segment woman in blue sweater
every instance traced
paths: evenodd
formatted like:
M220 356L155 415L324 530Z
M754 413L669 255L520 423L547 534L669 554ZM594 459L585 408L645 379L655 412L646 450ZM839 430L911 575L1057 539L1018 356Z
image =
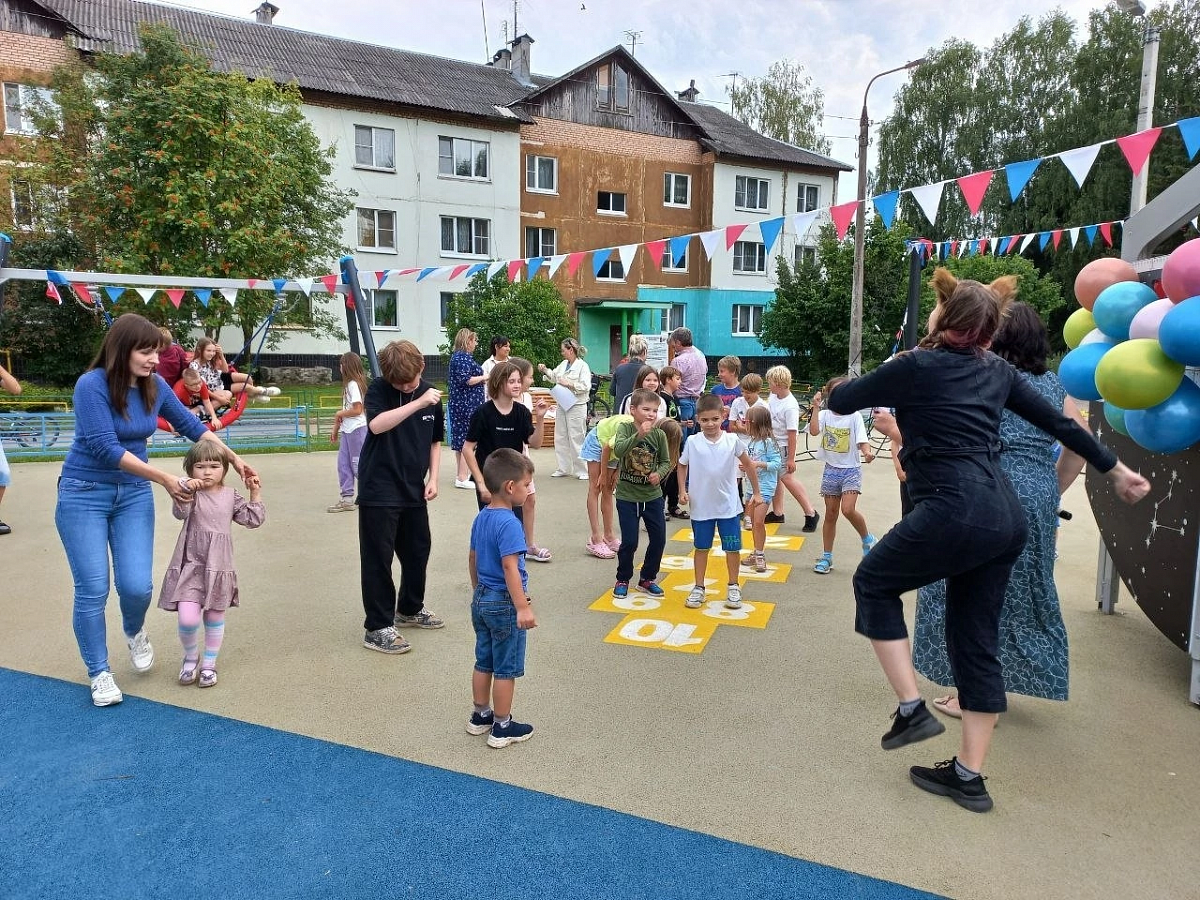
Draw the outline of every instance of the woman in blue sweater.
M1011 570L1026 542L1026 516L999 461L1001 415L1006 408L1051 435L1109 477L1118 496L1132 504L1149 493L1148 481L1119 462L1113 452L1043 399L1009 364L987 350L1016 291L1016 277L1006 276L989 285L955 279L948 270L938 269L931 280L938 299L919 350L901 354L870 373L832 389L827 407L839 415L874 406L892 407L904 442L901 459L914 508L864 557L853 579L856 604L856 630L868 638L899 701L891 729L882 737L882 749L891 750L940 734L945 728L926 708L919 692L900 595L946 579L946 644L963 714L962 742L957 756L934 767L911 766L910 779L918 786L980 813L993 807L981 773L998 714L1007 708L999 655L1000 614Z
M121 315L108 331L91 369L79 378L74 391L75 433L59 479L55 521L72 573L74 585L73 628L88 672L94 705L109 706L124 699L109 670L104 612L109 592L109 553L122 614L123 626L134 669L143 673L152 667L155 655L142 625L152 597L154 510L151 482L159 483L179 502L191 501L187 481L147 463L147 444L160 416L191 441L210 440L225 445L182 405L168 385L155 372L159 351L166 343L158 327L139 315ZM256 473L226 447L231 464L244 479Z

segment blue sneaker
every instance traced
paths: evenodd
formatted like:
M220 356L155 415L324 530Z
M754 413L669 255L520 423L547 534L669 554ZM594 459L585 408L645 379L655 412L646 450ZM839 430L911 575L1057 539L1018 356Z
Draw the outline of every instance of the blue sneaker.
M618 581L615 585L613 591L612 591L614 598L625 598L628 594L628 581Z
M877 542L877 539L872 534L868 534L865 538L862 539L862 549L864 557L869 554Z
M478 712L473 712L466 726L466 730L469 734L476 735L482 735L491 731L494 723L494 713L489 710L485 715Z
M493 724L487 742L489 747L500 749L514 743L524 742L531 738L533 731L533 726L519 723L511 719L503 726L497 722Z
M656 597L664 596L664 589L654 581L645 579L638 582L638 590Z

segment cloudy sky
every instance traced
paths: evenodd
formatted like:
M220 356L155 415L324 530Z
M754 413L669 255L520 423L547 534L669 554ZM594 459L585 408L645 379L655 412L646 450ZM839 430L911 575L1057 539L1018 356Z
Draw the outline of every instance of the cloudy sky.
M733 71L744 77L762 76L773 61L788 58L802 63L825 94L825 133L831 138L834 158L856 166L857 123L864 88L873 75L919 57L954 36L985 47L1027 15L1036 20L1057 5L1040 0L994 0L984 5L935 0L518 0L518 29L534 37L533 69L540 74L559 75L619 43L629 43L625 31L639 32L636 55L667 89L682 90L694 78L704 101L721 102ZM272 0L280 9L274 24L464 60L486 62L484 18L486 13L486 45L493 53L501 44L503 23L513 19L513 0L358 0L338 4L325 0ZM871 90L869 109L872 120L882 120L890 111L893 92L903 83L904 72L880 79ZM175 0L180 5L233 16L251 17L258 0ZM1078 21L1082 35L1089 10L1103 5L1104 0L1064 0L1056 4ZM843 184L840 195L853 196L853 186Z

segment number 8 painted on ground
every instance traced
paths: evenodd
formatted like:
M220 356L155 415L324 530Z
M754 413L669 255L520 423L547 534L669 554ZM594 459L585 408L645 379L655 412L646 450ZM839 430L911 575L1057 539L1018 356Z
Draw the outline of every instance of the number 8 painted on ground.
M723 601L715 600L706 602L703 615L718 619L739 620L748 618L756 609L752 604L743 604L742 608L732 609L725 607Z

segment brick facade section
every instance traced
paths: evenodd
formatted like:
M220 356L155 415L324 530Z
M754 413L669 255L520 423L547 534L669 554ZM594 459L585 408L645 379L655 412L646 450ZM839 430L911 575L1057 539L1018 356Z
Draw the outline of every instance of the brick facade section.
M60 39L26 35L13 32L0 32L0 80L35 86L43 86L49 84L51 74L55 68L78 58L77 52Z
M576 148L695 166L701 165L703 155L699 144L694 141L599 127L557 120L538 118L535 125L522 125L521 130L522 143L531 145L531 149L538 143Z

